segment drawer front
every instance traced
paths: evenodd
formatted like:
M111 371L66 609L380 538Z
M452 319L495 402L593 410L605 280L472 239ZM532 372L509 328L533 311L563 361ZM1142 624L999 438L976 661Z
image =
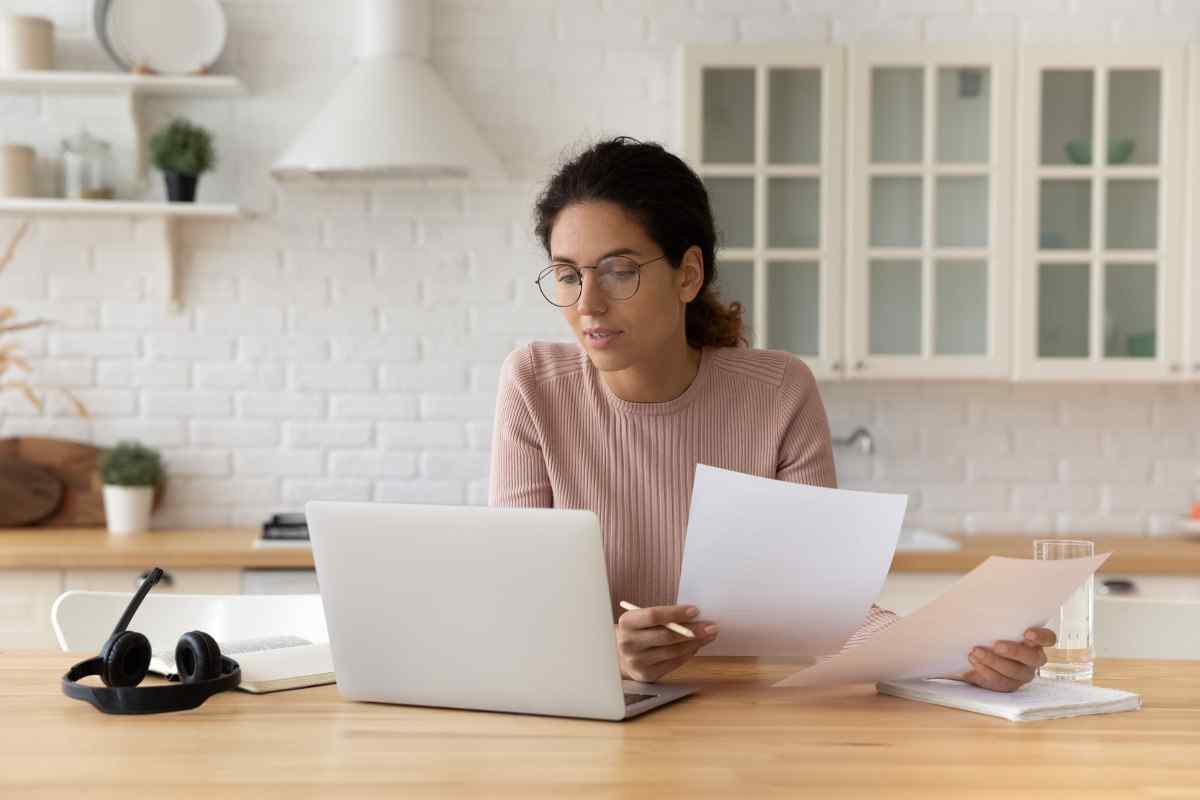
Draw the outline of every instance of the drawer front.
M241 594L241 580L240 569L167 569L163 578L152 590L157 593L168 592L187 594ZM132 569L102 569L98 570L68 570L65 574L64 587L69 590L134 592L144 570Z
M248 569L243 571L242 580L242 593L247 594L317 594L318 590L315 569Z
M14 648L59 649L51 626L50 615L52 604L62 590L62 574L57 570L39 571L0 571L0 648Z

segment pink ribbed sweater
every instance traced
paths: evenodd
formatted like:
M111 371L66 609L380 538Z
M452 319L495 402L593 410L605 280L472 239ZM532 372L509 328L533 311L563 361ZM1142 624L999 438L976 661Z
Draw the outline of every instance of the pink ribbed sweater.
M831 487L837 482L826 415L812 373L801 360L785 352L743 348L703 348L697 376L681 395L664 403L625 402L610 391L582 348L575 344L534 342L511 353L502 367L496 410L490 471L489 506L590 509L600 517L615 619L621 598L642 606L672 604L676 601L695 466L700 463L774 479ZM851 646L895 619L893 614L873 606L862 628L850 640Z

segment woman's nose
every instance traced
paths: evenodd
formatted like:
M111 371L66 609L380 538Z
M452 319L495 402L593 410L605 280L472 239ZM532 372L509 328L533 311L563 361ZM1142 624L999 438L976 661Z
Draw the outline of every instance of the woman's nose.
M594 275L585 275L582 280L581 294L576 307L579 314L584 315L592 315L606 310L607 298L604 293Z

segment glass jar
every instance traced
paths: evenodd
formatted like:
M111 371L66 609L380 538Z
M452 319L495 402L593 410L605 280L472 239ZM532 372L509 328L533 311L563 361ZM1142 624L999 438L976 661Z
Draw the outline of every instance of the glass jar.
M114 191L111 147L108 143L92 136L84 129L77 134L62 142L63 196L69 199L83 199L96 200L113 199Z

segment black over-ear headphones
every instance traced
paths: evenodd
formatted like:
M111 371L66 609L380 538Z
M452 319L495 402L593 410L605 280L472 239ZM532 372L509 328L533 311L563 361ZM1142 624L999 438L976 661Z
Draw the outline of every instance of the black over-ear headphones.
M212 695L239 686L241 679L240 667L235 660L222 656L214 638L200 630L182 634L176 647L175 659L181 683L137 688L147 674L152 655L149 640L141 633L126 630L134 614L147 594L164 574L157 566L145 577L98 656L76 664L62 679L62 691L69 697L89 702L102 712L117 714L148 714L196 708ZM105 686L100 687L81 684L78 680L91 675L98 675Z

